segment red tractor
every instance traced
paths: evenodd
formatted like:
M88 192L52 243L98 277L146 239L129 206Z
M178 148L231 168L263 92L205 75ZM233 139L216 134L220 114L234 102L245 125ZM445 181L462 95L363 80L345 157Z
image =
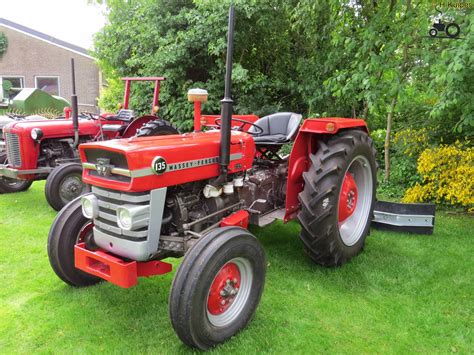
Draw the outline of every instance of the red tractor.
M141 275L146 277L171 272L171 265L162 259L170 257L183 257L172 284L169 299L169 309L172 326L180 339L189 346L206 349L227 340L247 325L256 310L264 288L266 269L265 253L260 243L247 229L249 224L264 226L278 219L287 222L296 218L303 227L300 236L305 252L314 262L327 267L341 265L361 252L368 233L374 205L376 181L375 149L363 120L339 118L307 119L301 124L302 115L289 112L276 113L254 121L232 115L231 83L233 24L234 9L230 8L225 93L220 117L212 122L221 128L201 131L200 123L209 119L195 112L195 131L186 134L89 143L80 145L84 181L92 186L92 191L68 204L57 216L50 230L48 241L48 254L53 271L66 283L76 287L93 285L105 280L125 288L134 286ZM192 91L190 97L195 100L197 110L206 98L205 92ZM279 155L280 147L294 142L290 156Z
M116 114L97 115L83 112L79 118L77 111L77 97L73 93L72 100L72 119L68 118L51 120L19 121L11 123L3 128L7 155L0 162L0 192L14 192L27 190L35 180L46 180L45 192L46 198L51 207L58 211L69 202L80 195L87 192L88 187L82 182L82 169L77 148L80 143L105 140L116 138L128 138L137 135L141 136L150 135L177 134L177 130L167 122L158 118L156 114L158 109L160 84L164 77L146 77L142 78L123 78L125 85L123 108ZM134 112L128 109L131 83L137 81L149 81L154 82L154 95L151 114L135 118Z

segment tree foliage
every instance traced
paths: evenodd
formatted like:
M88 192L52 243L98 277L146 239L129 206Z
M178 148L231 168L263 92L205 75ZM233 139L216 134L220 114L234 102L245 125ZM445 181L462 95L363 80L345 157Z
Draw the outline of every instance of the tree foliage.
M2 32L0 32L0 57L6 52L8 45L8 41L6 35Z
M297 111L307 116L357 116L366 118L371 129L388 129L386 145L392 140L391 128L396 131L411 127L428 129L432 143L449 143L474 133L473 69L474 56L473 15L470 7L446 10L446 15L450 16L461 26L461 36L458 40L431 38L427 35L434 15L438 14L431 1L359 0L342 1L334 0L236 0L236 31L233 76L235 111L239 113L255 113L261 115L281 110ZM193 86L209 90L210 100L203 109L208 112L218 112L223 89L226 42L227 13L230 0L137 0L131 1L107 0L108 24L95 38L96 56L109 82L109 87L102 96L101 104L110 109L122 96L122 87L118 77L136 75L162 75L168 77L161 90L162 115L183 129L191 129L192 107L186 100L186 91ZM136 107L148 111L153 90L137 87L132 103Z

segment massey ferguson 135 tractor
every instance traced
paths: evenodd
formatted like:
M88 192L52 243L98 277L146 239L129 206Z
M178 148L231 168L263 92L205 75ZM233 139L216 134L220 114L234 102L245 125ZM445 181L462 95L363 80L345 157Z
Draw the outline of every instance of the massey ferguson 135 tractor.
M158 137L143 137L82 144L80 148L84 181L92 186L91 192L69 203L57 216L50 230L48 241L48 254L53 271L67 284L78 287L89 286L104 280L126 288L136 285L138 277L163 274L171 271L171 265L162 259L170 257L183 257L172 284L169 299L169 312L172 325L178 336L185 344L201 349L207 349L228 339L246 326L255 312L264 288L266 269L265 253L260 243L247 229L248 224L264 226L279 218L286 222L297 218L302 227L300 237L305 251L314 262L327 267L342 265L361 251L368 231L374 206L376 178L375 150L363 120L342 118L308 119L301 124L301 115L288 112L276 113L253 121L232 117L231 81L233 25L234 10L231 6L229 17L225 92L220 119L213 120L221 128L201 132L199 111L195 115L195 130L191 133ZM279 148L295 141L289 158L278 155ZM206 100L205 92L192 91L190 97L199 103Z
M82 169L77 148L80 143L118 138L125 138L135 136L174 134L179 132L167 122L156 117L158 106L160 83L165 78L161 77L124 78L125 88L123 107L117 114L95 115L84 112L79 119L74 84L74 68L73 71L72 119L61 119L34 121L20 121L11 123L3 128L6 148L6 159L0 162L0 192L14 192L27 190L34 180L46 180L45 192L46 198L51 207L59 211L62 207L75 198L88 191L86 185L81 181ZM138 81L151 81L155 84L151 115L147 115L135 118L134 112L128 109L131 83Z

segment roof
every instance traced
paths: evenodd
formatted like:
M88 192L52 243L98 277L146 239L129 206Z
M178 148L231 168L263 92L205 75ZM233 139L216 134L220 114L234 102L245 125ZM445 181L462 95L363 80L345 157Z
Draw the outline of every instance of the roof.
M87 57L93 59L89 54L88 50L84 48L78 46L64 41L43 33L32 29L9 20L0 17L0 25L17 31L48 43Z

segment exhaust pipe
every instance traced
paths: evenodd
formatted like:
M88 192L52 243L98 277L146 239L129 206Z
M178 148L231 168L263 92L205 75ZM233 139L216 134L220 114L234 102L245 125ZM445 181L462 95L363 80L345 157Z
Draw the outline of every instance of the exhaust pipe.
M74 134L74 138L73 149L77 148L79 141L79 134L78 113L78 104L76 92L75 81L75 73L74 58L71 58L71 62L72 84L72 92L71 99L72 113L72 117Z
M225 89L224 97L221 101L221 131L220 158L220 169L221 173L220 178L223 179L226 177L230 160L230 148L231 126L233 103L231 96L232 74L233 45L234 31L234 7L232 4L229 10L228 30L226 64Z

